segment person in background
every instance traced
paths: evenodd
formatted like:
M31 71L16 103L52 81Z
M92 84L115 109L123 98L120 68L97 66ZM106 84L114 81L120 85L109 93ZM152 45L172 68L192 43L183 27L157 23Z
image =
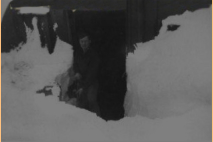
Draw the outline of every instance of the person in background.
M99 106L97 102L98 87L99 85L97 76L99 67L100 60L97 53L96 54L95 50L90 47L91 43L91 40L89 34L85 32L78 33L80 48L81 46L80 50L77 50L74 55L74 66L73 64L75 74L74 79L79 82L77 91L76 92L79 104L79 107L87 109L90 111L95 112L99 117L100 115L100 111Z

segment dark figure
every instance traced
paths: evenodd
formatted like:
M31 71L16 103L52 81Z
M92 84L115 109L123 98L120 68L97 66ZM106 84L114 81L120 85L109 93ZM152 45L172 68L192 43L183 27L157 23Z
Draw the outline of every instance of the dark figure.
M97 76L98 74L98 70L100 61L97 53L90 47L91 41L90 36L86 33L80 33L79 36L80 50L76 51L74 57L74 68L75 74L74 78L78 83L78 89L76 92L78 100L79 105L78 106L82 108L85 108L91 111L96 113L99 117L100 115L100 110L97 101L98 87L99 85Z

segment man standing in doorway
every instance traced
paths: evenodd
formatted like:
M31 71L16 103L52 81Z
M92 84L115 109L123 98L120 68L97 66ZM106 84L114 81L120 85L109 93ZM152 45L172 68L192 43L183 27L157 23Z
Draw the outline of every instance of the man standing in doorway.
M91 43L91 41L90 37L88 33L83 32L78 35L79 36L80 50L76 51L74 55L74 68L75 74L74 78L79 82L77 93L79 105L79 107L88 109L89 110L96 113L99 117L100 115L100 110L97 101L98 87L99 85L97 76L98 74L98 70L100 61L97 53L90 47Z

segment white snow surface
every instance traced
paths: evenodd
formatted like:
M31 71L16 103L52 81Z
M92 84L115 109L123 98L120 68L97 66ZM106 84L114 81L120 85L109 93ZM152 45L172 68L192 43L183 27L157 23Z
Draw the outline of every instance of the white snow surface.
M53 54L49 54L46 48L41 48L38 30L36 24L37 20L33 18L34 31L27 30L27 43L8 53L2 53L2 141L30 141L34 142L51 141L134 141L146 142L149 141L155 142L164 141L194 141L198 142L202 141L211 142L211 73L211 8L197 11L193 13L188 12L181 16L170 17L165 20L159 36L155 40L145 43L140 43L134 54L129 54L127 59L128 89L126 100L126 117L118 121L105 121L92 113L58 101L59 89L55 81L56 77L66 72L72 65L72 46L65 43L58 38L55 49ZM36 91L48 85L54 85L54 95L45 97L45 94L37 94ZM181 25L179 29L173 32L167 32L164 27L171 22L175 22Z
M209 114L205 116L208 121L198 120L201 122L209 125L209 129L203 129L199 128L197 123L194 127L198 130L202 130L211 137L211 124L212 84L212 6L208 9L203 9L192 12L186 12L182 15L178 16L172 16L163 21L163 25L158 36L154 40L144 43L138 43L134 53L129 53L127 59L128 91L127 90L125 101L125 111L127 116L133 116L138 115L150 118L156 118L169 119L170 117L181 116L186 116L191 112L204 106L209 108ZM167 25L181 25L176 31L167 31ZM173 122L179 126L183 125L178 120ZM183 121L188 121L186 117ZM173 130L177 130L175 126Z
M211 105L211 83L212 79L211 77L212 69L211 71L212 60L211 62L212 54L212 37L211 8L199 10L193 13L191 12L186 12L180 16L172 16L163 21L163 26L160 31L160 34L153 40L146 43L139 43L137 48L133 53L129 53L127 58L128 90L126 100L126 113L129 115L139 114L143 116L154 118L164 117L181 114L194 108L201 105ZM167 31L167 26L172 24L181 26L175 31Z
M45 7L42 6L38 7L26 7L14 8L20 11L18 12L21 14L31 14L29 13L38 14L42 14L40 15L47 14L48 13L50 9L48 8L50 7Z

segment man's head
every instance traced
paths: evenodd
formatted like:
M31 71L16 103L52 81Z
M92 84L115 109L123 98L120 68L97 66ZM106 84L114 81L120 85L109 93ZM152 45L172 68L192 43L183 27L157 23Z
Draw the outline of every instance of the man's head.
M88 33L80 33L79 36L79 41L80 45L84 52L85 52L89 49L91 42L90 37Z

